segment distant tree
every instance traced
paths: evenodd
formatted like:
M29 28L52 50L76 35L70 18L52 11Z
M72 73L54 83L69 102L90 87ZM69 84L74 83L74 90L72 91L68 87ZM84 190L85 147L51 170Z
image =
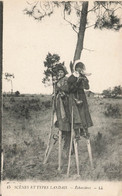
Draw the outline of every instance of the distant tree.
M115 86L112 91L112 95L113 93L116 98L117 96L118 95L122 95L122 88L119 84L119 86Z
M106 97L111 97L111 88L105 90L103 90L102 94Z
M44 84L51 81L53 76L56 76L58 66L64 65L64 61L63 63L58 62L60 61L60 56L58 54L54 54L48 53L48 56L47 54L46 58L44 62L44 65L46 69L44 72L44 76L45 75L42 81Z
M119 84L119 86L115 86L113 89L109 88L110 89L103 90L102 94L106 96L107 97L117 97L118 95L122 95L122 88Z
M6 80L11 82L11 95L13 92L13 79L15 78L14 75L15 74L5 73L5 78L3 79L7 79Z
M15 96L19 96L20 94L19 90L18 92L17 90L15 93Z

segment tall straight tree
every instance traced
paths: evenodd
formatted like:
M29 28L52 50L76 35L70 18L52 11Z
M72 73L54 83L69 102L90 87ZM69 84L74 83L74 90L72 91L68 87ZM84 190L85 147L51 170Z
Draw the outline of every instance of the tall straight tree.
M3 26L3 2L0 1L0 152L2 156L2 125L1 121L2 123L2 40ZM2 157L1 155L0 158L1 156L0 161L0 181L1 179L1 165L2 161L1 159Z
M78 35L76 47L74 57L74 61L80 59L83 48L84 38L85 32L87 21L88 6L88 1L85 2L84 0L82 7L82 9L80 19L80 25Z
M25 8L24 13L30 15L28 16L32 16L35 20L39 20L41 21L44 17L49 16L53 14L56 7L62 11L62 7L63 9L64 20L68 22L71 26L73 30L77 33L77 40L73 61L77 60L81 58L82 51L84 48L83 46L84 42L84 38L86 29L92 26L94 26L94 28L105 29L111 29L117 31L122 27L121 21L121 17L119 16L119 12L122 8L122 2L116 1L97 1L93 2L93 6L89 8L89 2L87 1L66 1L58 2L60 1L55 1L43 2L43 3L40 1L32 3L27 2L27 8ZM95 15L96 17L94 23L94 24L89 25L88 16L89 12ZM75 15L76 13L77 19L77 20L75 24L70 20L67 19L67 16L71 16L74 12L71 11L75 10Z

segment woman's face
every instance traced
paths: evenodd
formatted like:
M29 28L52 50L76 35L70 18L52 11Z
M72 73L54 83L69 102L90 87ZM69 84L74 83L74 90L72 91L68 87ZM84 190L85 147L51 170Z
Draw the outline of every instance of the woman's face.
M82 72L82 68L81 67L77 67L76 70L79 74L80 73Z
M58 78L61 78L65 76L63 75L65 75L63 70L59 70L58 73Z

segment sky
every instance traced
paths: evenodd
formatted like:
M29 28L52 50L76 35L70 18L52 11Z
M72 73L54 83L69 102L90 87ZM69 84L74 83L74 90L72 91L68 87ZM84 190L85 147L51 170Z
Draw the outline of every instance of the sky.
M45 87L42 81L44 74L44 61L49 51L52 54L57 53L61 58L61 62L64 61L70 76L69 62L73 59L77 38L77 34L72 30L71 26L64 21L61 15L59 9L55 14L48 18L44 18L41 22L36 21L31 17L24 15L23 10L27 7L27 2L23 0L19 1L11 0L12 1L5 0L4 3L3 31L3 92L9 92L11 89L11 82L4 80L4 73L8 72L14 74L15 78L13 80L13 88L14 92L18 90L21 93L29 93L33 94L37 93L48 94L52 93L52 86ZM83 50L81 61L85 64L87 72L92 74L88 77L91 91L101 93L105 89L118 85L122 85L122 57L121 53L122 49L122 30L118 32L107 30L96 30L92 28L88 28L85 33L84 48L90 49L91 51L87 50ZM92 21L92 15L91 18Z

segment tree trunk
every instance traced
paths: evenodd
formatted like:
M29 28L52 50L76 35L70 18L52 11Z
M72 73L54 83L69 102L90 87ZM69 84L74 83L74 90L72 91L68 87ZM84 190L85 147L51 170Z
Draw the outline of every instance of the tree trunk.
M3 26L3 2L0 1L0 156L1 154L2 155L2 40ZM1 157L0 162L0 168L3 169L1 168L2 160L1 161L2 157L2 156ZM0 181L1 179L1 170L0 172Z
M83 44L84 40L85 31L87 20L88 6L88 1L84 1L82 5L82 8L80 20L80 25L78 34L77 43L76 47L73 61L80 59L83 48Z

